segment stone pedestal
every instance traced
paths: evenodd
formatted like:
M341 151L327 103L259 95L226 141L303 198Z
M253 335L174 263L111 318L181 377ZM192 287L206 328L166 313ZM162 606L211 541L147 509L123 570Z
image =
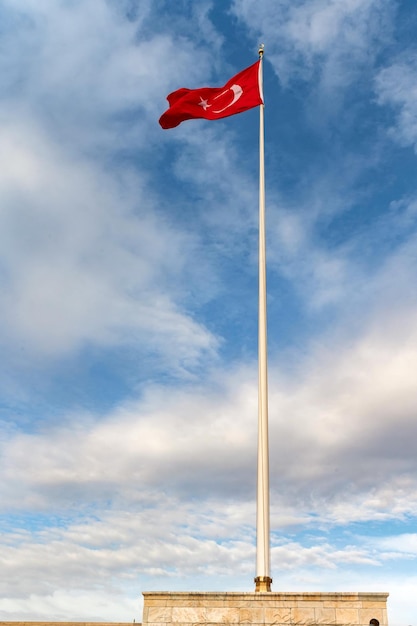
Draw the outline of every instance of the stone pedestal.
M267 592L263 593L215 592L144 592L144 606L142 626L219 626L240 625L249 626L253 625L272 626L370 626L388 626L386 604L388 593L322 593L318 592L298 593L285 593Z

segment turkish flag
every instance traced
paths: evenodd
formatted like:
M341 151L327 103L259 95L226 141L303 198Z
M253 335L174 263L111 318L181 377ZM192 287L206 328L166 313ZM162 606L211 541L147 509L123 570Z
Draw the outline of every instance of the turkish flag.
M193 90L182 88L166 96L170 107L158 120L163 129L174 128L184 121L190 119L201 118L212 120L221 118L240 113L263 103L260 82L260 60L251 66L245 69L228 81L223 87L217 88L205 87Z

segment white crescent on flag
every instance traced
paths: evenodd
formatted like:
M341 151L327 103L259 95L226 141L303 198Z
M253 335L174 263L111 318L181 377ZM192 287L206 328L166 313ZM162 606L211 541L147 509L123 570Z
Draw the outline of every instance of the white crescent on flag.
M233 84L230 88L222 92L213 98L213 101L219 98L223 95L227 93L230 89L233 93L233 98L231 102L220 110L214 110L213 108L212 112L217 114L222 112L231 106L242 96L243 92L243 90L240 85L236 84Z

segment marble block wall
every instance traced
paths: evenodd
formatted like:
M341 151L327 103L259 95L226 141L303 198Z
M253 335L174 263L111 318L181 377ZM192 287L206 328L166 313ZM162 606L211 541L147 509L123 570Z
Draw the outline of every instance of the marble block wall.
M267 592L263 593L213 592L144 592L144 605L142 626L230 626L248 626L252 625L273 626L370 626L388 626L387 617L387 593L285 593Z

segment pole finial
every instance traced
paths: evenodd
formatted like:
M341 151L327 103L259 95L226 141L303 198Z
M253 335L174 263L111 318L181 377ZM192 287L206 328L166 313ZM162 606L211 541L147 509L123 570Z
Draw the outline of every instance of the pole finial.
M265 46L262 42L259 46L258 52L260 60L262 58L264 54L264 50Z

